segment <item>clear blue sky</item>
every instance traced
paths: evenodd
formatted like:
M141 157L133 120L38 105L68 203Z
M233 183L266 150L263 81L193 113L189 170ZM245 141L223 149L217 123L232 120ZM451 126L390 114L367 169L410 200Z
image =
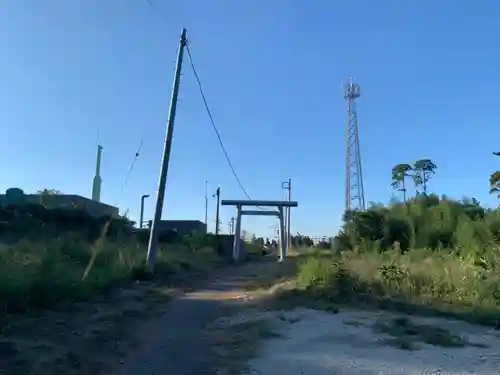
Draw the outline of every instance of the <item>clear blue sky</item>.
M90 195L98 132L104 148L102 201L130 210L130 217L137 219L140 194L155 193L180 27L187 27L192 53L217 125L243 184L254 199L282 199L281 180L293 178L293 197L300 202L295 212L291 230L312 235L331 235L338 230L344 203L345 104L341 92L342 79L352 74L363 88L358 107L366 200L386 202L391 198L390 171L394 164L429 157L439 166L430 190L456 197L472 196L489 205L497 204L488 194L488 175L500 166L500 160L490 153L500 149L500 49L500 4L498 0L468 1L444 0L397 1L275 0L212 0L154 1L169 24L163 22L145 0L0 0L0 124L2 132L0 192L13 185L31 193L40 188L55 188L67 193ZM207 116L189 65L184 66L164 212L166 218L203 220L205 181L209 181L211 193L220 184L224 199L244 198L227 165ZM245 229L267 236L275 220L268 218L248 218L244 220ZM120 194L128 168L142 137L145 143L128 184ZM233 212L228 208L222 208L223 230ZM147 200L146 216L152 216L154 198ZM211 199L209 216L213 217L214 203Z

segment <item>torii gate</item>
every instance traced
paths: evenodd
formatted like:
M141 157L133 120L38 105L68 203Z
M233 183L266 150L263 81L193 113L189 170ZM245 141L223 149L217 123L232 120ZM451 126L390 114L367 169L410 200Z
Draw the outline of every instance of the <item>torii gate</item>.
M283 207L297 207L298 203L295 201L267 201L245 200L222 200L220 205L231 206L235 206L237 211L233 249L233 259L235 260L239 259L240 252L241 224L241 219L242 215L255 216L277 216L280 222L280 240L281 244L280 255L280 261L285 260L287 249L287 243L285 233L285 228L283 216ZM242 210L242 206L263 207L261 206L272 207L276 207L278 211L250 210Z

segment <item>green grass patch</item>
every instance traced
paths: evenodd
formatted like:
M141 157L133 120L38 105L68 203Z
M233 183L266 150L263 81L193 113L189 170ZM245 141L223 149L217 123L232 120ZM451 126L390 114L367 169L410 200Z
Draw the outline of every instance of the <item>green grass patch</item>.
M403 254L397 251L377 252L347 252L340 254L309 254L302 259L297 268L296 280L297 286L296 290L287 292L285 298L306 299L329 304L346 304L399 311L404 313L451 317L475 323L498 327L500 320L500 255L497 262L490 259L486 267L484 262L479 264L473 260L460 257L451 251L412 250Z
M56 239L37 242L22 240L16 243L0 246L0 313L23 313L31 309L40 309L53 308L63 302L71 302L87 300L105 292L116 286L120 286L129 282L151 278L145 270L146 249L144 245L133 243L121 243L102 240L94 244L90 244L73 235ZM195 250L185 247L159 248L157 259L157 265L154 278L164 283L175 285L200 275L213 266L217 259L216 253L207 247Z

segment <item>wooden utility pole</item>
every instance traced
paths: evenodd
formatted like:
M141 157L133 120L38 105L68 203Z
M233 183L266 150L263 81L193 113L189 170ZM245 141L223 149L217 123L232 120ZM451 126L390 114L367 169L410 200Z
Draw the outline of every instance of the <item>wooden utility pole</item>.
M183 56L187 41L186 36L186 29L182 27L177 57L171 98L166 129L166 134L159 179L156 202L154 215L151 227L147 255L147 265L150 271L154 271L158 242L159 230L158 226L161 220L164 200L167 177L173 136L174 126L181 73Z

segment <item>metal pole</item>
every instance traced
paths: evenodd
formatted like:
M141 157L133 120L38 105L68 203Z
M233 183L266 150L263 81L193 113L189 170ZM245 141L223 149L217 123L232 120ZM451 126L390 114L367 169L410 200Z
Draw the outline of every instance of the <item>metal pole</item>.
M217 199L216 216L216 220L215 235L218 236L219 234L220 216L219 217L220 211L220 187L218 187L215 194Z
M158 226L161 219L166 185L172 142L177 102L184 50L187 41L186 36L186 29L182 27L178 51L171 98L167 124L166 129L166 135L160 173L156 201L155 210L150 233L147 256L147 264L150 271L153 271L155 263L158 244L158 234L159 236Z
M291 228L290 223L291 225L291 208L292 207L288 206L286 212L287 210L286 220L287 218L287 232L286 230L287 236L287 251L289 251L291 244ZM289 179L288 184L288 202L291 202L291 192L292 186L291 179Z
M207 225L207 232L208 230L208 183L209 182L205 181L205 222L204 220L206 227Z
M143 227L144 205L145 199L149 197L151 195L147 194L146 194L141 196L140 216L140 218L139 228L141 228Z

